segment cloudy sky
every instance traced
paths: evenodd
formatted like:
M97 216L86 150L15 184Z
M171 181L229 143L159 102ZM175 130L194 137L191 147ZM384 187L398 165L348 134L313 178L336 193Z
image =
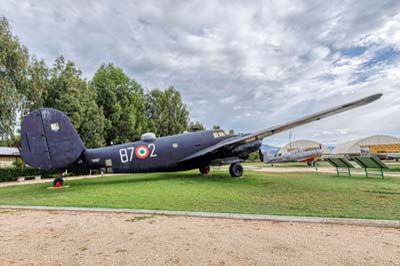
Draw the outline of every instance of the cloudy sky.
M309 138L328 144L334 144L372 134L388 134L400 136L400 1L373 0L287 1L119 1L28 1L1 0L0 5L0 14L8 18L14 32L33 54L51 64L58 55L63 55L77 64L89 80L102 62L112 62L142 84L146 90L174 85L180 90L189 108L192 120L199 120L208 128L215 124L237 131L248 132L264 128L377 92L384 92L384 97L373 104L292 130L292 139ZM281 145L288 142L288 132L264 140L271 145Z

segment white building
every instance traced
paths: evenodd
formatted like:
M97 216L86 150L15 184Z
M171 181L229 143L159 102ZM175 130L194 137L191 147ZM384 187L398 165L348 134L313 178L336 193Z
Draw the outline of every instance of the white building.
M13 162L20 158L20 153L18 149L19 148L11 147L0 147L0 167L11 167L13 166Z
M364 154L369 154L396 153L400 153L400 138L392 136L384 135L375 135L364 138L347 142L340 144L333 150L333 154L357 155Z

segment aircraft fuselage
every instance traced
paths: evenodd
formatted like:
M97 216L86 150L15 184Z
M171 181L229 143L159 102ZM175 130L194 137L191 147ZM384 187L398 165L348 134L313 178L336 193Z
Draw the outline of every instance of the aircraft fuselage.
M239 135L227 135L221 130L208 130L181 134L158 138L149 140L145 140L99 148L85 150L77 163L84 167L94 169L105 168L110 169L114 172L148 172L169 171L186 170L198 168L206 164L223 164L222 161L213 161L213 159L230 158L229 162L235 161L236 162L243 161L244 157L250 153L258 150L260 146L259 142L238 153L227 151L210 156L207 162L192 160L185 162L179 162L194 153L223 141L237 137Z

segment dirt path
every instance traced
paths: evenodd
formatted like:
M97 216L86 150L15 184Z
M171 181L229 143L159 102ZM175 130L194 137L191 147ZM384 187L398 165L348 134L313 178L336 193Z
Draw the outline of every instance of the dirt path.
M52 211L0 210L0 265L175 265L353 265L400 265L400 229L318 224L282 223L259 221L248 221L220 219L158 216L106 213L84 213Z

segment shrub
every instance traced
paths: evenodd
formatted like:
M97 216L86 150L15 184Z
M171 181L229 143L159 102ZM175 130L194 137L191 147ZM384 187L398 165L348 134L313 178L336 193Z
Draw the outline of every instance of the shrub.
M7 168L0 168L0 182L4 182L15 181L17 180L17 177L24 176L35 176L39 175L43 178L55 178L59 176L60 176L60 171L52 170L54 171L45 171L38 169L27 167L19 168L21 167L11 167ZM70 171L69 170L67 176L87 175L90 173L90 169L74 169ZM92 174L98 174L101 172L98 170L92 170Z
M14 168L10 167L8 168L0 168L0 182L4 182L15 181L17 180L17 177L24 176L36 176L40 175L43 178L53 178L59 175L59 172L54 171L50 171L50 172L32 168L27 167L21 168L14 167Z

